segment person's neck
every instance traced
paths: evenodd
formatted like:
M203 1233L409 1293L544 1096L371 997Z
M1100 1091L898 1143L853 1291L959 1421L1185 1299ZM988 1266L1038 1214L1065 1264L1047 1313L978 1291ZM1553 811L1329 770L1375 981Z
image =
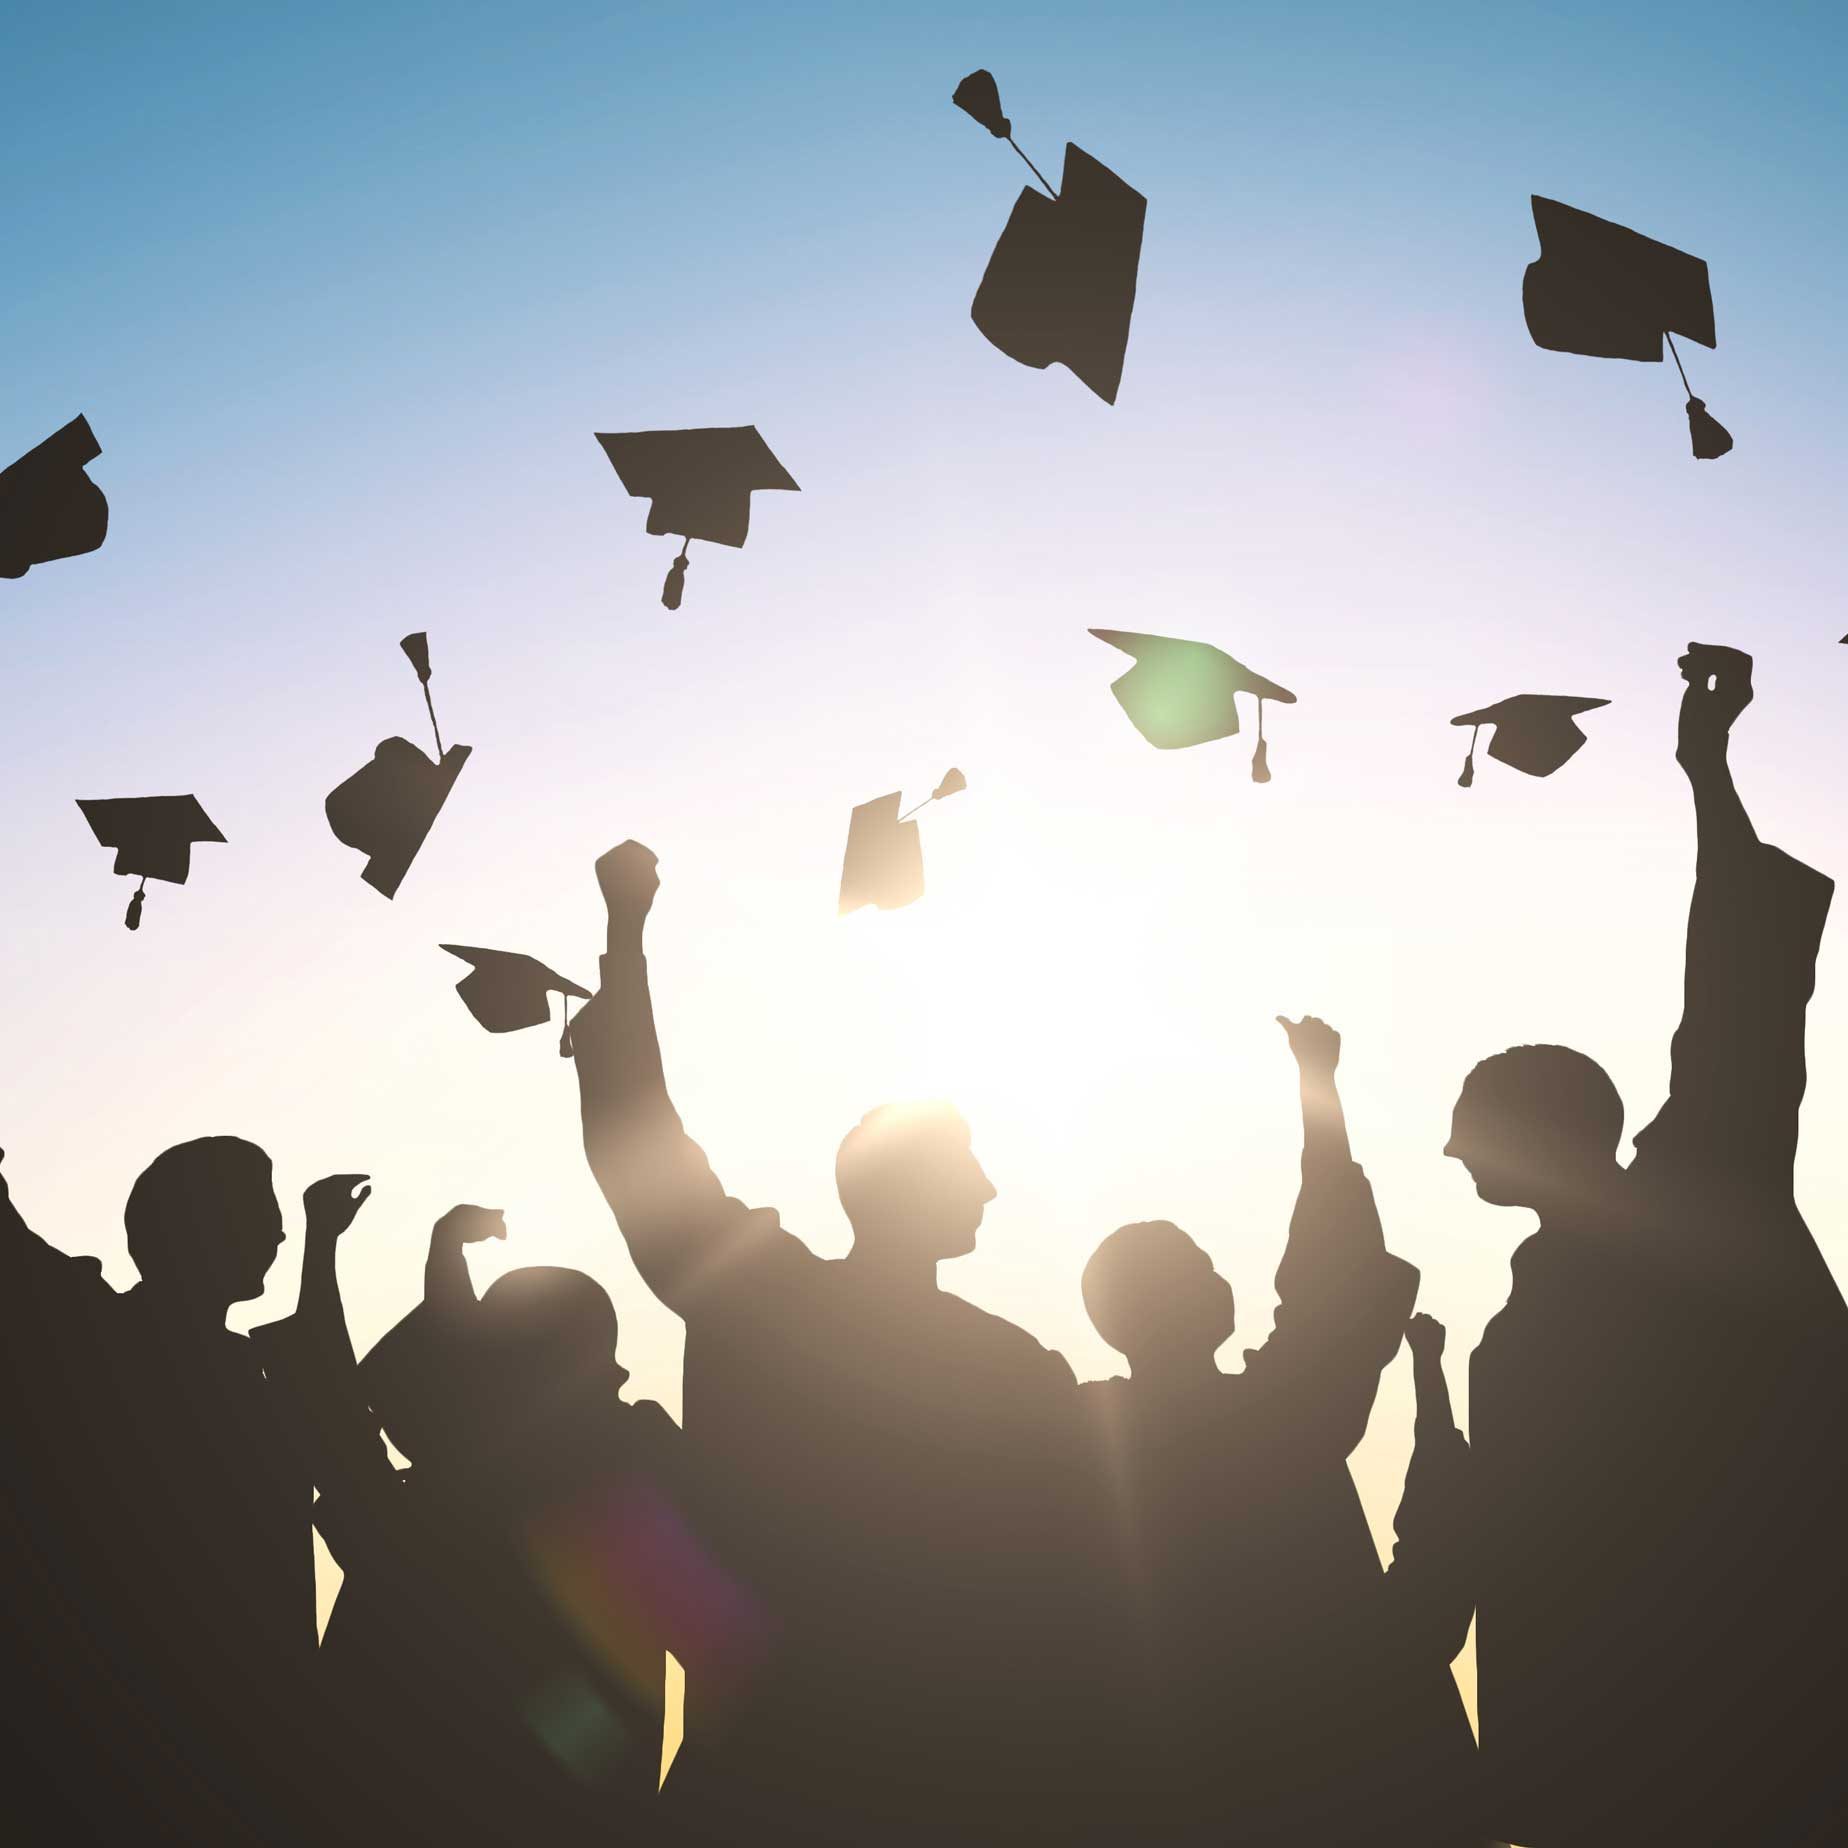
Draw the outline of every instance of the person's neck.
M1176 1402L1199 1398L1215 1391L1223 1379L1214 1354L1175 1350L1166 1350L1131 1361L1131 1378L1138 1390L1153 1398Z
M223 1332L231 1303L200 1296L202 1295L143 1277L140 1287L148 1307L160 1320L173 1326L212 1332Z
M1623 1217L1623 1204L1619 1195L1625 1172L1614 1160L1608 1166L1576 1176L1569 1184L1550 1189L1531 1203L1539 1218L1539 1231L1583 1231Z
M917 1253L903 1238L870 1240L857 1235L847 1260L856 1275L877 1283L882 1292L898 1295L918 1295L937 1292L937 1259Z

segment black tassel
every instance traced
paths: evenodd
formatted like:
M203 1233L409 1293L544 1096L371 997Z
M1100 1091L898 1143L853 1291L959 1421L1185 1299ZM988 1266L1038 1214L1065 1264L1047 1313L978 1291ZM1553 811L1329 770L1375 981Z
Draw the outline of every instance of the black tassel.
M1472 728L1471 741L1462 772L1457 780L1458 787L1469 788L1474 784L1474 754L1479 728Z
M560 1058L574 1058L574 1047L571 1035L569 1012L569 1001L567 996L564 1005L564 1022L558 1049Z
M1689 423L1693 455L1697 459L1716 459L1725 455L1733 448L1733 439L1728 431L1707 412L1704 401L1690 395L1686 406Z
M145 878L130 899L124 921L126 928L131 931L140 929L145 890Z
M1253 756L1251 773L1254 783L1264 784L1272 780L1268 762L1268 750L1263 731L1263 702L1261 697L1257 702L1258 716L1258 740Z
M1011 122L1002 114L997 84L991 73L983 69L971 73L960 82L952 98L953 103L967 113L996 138L1011 139Z
M677 611L681 605L688 563L688 558L683 542L683 549L673 562L664 584L661 599L663 605L670 611Z

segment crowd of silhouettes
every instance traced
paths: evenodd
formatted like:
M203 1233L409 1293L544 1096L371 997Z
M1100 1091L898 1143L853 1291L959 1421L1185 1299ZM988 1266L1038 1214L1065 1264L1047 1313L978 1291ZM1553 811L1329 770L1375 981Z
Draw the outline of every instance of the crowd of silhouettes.
M499 1211L458 1205L433 1228L422 1299L361 1361L347 1336L335 1254L369 1193L366 1175L335 1174L306 1191L301 1296L294 1315L238 1337L226 1312L259 1296L285 1232L265 1152L229 1136L169 1148L136 1180L123 1215L139 1283L124 1294L29 1228L0 1178L10 1403L5 1578L11 1808L58 1841L900 1844L1146 1842L1341 1848L1624 1848L1848 1840L1848 1573L1848 1313L1792 1195L1806 1012L1832 882L1758 839L1731 781L1728 734L1751 696L1749 657L1698 645L1686 654L1678 755L1694 791L1698 852L1669 1099L1622 1166L1623 1103L1597 1063L1564 1046L1520 1046L1483 1060L1461 1085L1449 1146L1485 1202L1538 1214L1472 1364L1472 1440L1451 1414L1441 1326L1416 1310L1419 1273L1392 1251L1337 1094L1340 1035L1319 1019L1281 1020L1301 1089L1301 1187L1277 1267L1274 1329L1231 1373L1219 1361L1237 1326L1233 1291L1183 1228L1150 1220L1108 1232L1081 1271L1084 1306L1125 1374L1080 1386L1060 1354L940 1286L940 1266L973 1250L994 1188L950 1107L886 1105L848 1131L835 1163L852 1249L825 1261L769 1211L729 1197L670 1102L644 951L657 863L633 841L597 863L609 925L598 990L572 1021L585 1151L643 1283L685 1322L684 1429L653 1404L624 1402L615 1306L577 1270L516 1268L477 1297L466 1248L508 1232ZM1412 1354L1417 1419L1390 1564L1383 1568L1347 1466L1401 1342ZM1474 1617L1479 1628L1480 1752L1451 1672ZM660 1780L669 1655L685 1670L684 1747ZM311 1534L318 1528L345 1577L318 1643Z

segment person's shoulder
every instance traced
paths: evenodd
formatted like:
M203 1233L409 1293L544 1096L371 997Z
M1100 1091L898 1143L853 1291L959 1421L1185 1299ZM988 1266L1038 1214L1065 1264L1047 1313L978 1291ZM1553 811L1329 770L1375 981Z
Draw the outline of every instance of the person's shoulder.
M1034 1370L1061 1384L1075 1387L1077 1378L1065 1356L1013 1322L949 1292L939 1292L947 1304L955 1305L951 1312L966 1325L971 1343L980 1340L993 1354L1025 1370Z
M670 1450L682 1442L682 1429L662 1405L652 1400L637 1400L632 1402L622 1402L622 1416L627 1435L646 1445Z

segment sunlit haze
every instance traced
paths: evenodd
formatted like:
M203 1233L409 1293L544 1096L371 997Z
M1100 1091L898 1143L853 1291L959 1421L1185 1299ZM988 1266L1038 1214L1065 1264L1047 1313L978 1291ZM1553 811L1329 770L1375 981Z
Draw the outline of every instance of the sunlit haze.
M253 1322L294 1303L303 1185L330 1170L369 1171L376 1192L342 1249L348 1316L363 1349L416 1300L430 1223L457 1200L504 1207L508 1240L474 1251L477 1279L529 1262L582 1265L612 1290L633 1394L679 1408L680 1324L642 1289L581 1156L574 1077L550 1029L490 1038L464 1012L442 941L524 949L594 988L603 927L593 860L630 836L661 856L649 960L672 1095L727 1187L831 1255L846 1249L832 1154L873 1104L940 1094L961 1106L999 1196L944 1284L1064 1350L1082 1378L1116 1370L1078 1295L1083 1259L1124 1221L1171 1218L1205 1245L1238 1294L1228 1367L1263 1337L1297 1174L1297 1087L1277 1013L1320 1013L1344 1033L1341 1087L1393 1248L1420 1266L1464 1415L1467 1360L1532 1215L1487 1208L1442 1151L1459 1082L1478 1057L1526 1040L1575 1045L1608 1067L1639 1129L1664 1097L1692 859L1692 810L1672 756L1679 651L1691 637L1753 651L1758 701L1736 728L1733 763L1761 834L1831 873L1847 869L1840 304L1848 295L1841 9L1563 6L651 7L39 8L7 29L4 457L87 413L112 523L101 552L0 587L6 1173L32 1225L129 1282L120 1211L135 1174L169 1142L231 1132L271 1151L291 1233ZM1074 139L1149 196L1140 290L1118 405L1007 360L970 325L968 302L1025 170L948 101L976 64L995 71L1021 143L1045 167ZM1633 225L1709 260L1720 346L1686 349L1691 376L1738 449L1696 465L1672 369L1540 352L1520 319L1536 191ZM657 601L674 541L648 538L592 432L752 422L803 490L758 497L743 551L697 545L681 611ZM321 802L387 735L428 736L400 635L428 630L444 736L475 753L394 903L363 885ZM1108 691L1129 662L1085 633L1094 624L1212 640L1300 696L1265 713L1274 781L1250 781L1252 731L1187 753L1150 750ZM1822 952L1798 1197L1839 1275L1848 1263L1848 1010L1836 921ZM125 933L126 896L73 799L195 791L225 835ZM849 810L892 789L919 802L952 764L970 787L921 816L928 895L908 911L834 915ZM1605 696L1579 757L1542 782L1486 760L1465 792L1456 714L1523 690ZM1409 1369L1390 1370L1354 1473L1385 1538L1412 1435Z

